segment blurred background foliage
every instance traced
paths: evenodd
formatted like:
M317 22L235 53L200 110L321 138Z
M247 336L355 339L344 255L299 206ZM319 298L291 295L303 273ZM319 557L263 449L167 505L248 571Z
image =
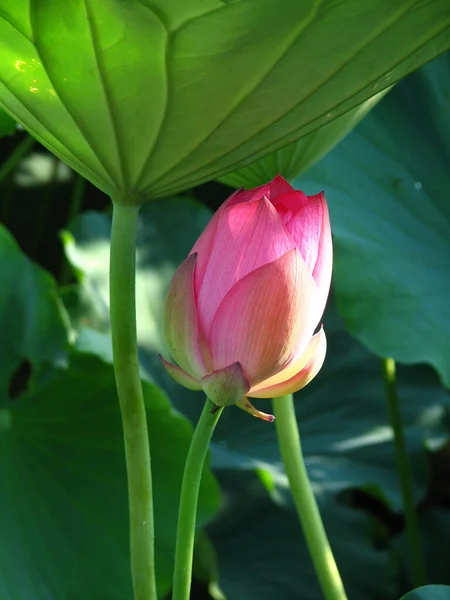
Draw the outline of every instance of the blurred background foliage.
M203 404L201 395L176 386L161 369L157 354L166 352L160 324L165 291L175 269L185 257L213 212L231 192L227 185L252 187L268 180L278 172L309 194L324 189L329 200L335 247L333 290L323 321L330 345L326 362L318 377L296 396L298 421L309 471L350 600L395 600L412 588L404 537L404 523L379 358L389 355L398 361L398 384L430 584L449 584L448 551L450 540L450 352L450 205L448 196L450 153L450 62L448 53L402 81L332 150L333 122L314 134L216 182L210 182L173 197L146 205L140 213L137 256L137 302L140 353L154 464L158 586L161 597L169 598L180 480L193 425ZM0 323L0 471L3 477L0 498L0 599L5 600L130 599L125 465L111 360L108 308L108 262L111 215L109 199L30 138L5 113L0 113ZM226 409L215 433L201 491L193 598L240 600L318 600L322 597L302 537L277 447L274 428L232 407ZM351 131L356 115L347 112L345 132ZM265 411L268 400L256 404Z

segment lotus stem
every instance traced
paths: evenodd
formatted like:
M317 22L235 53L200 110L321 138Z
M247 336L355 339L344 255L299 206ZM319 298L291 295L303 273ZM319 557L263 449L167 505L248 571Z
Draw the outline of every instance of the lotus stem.
M177 538L172 596L172 600L189 600L192 575L192 566L195 536L196 517L200 485L206 456L211 438L224 407L217 407L214 403L207 399L197 425L194 432L186 461L182 484L178 519Z
M273 407L279 447L300 522L322 591L326 600L347 600L347 596L326 534L315 497L310 483L303 456L292 394L273 399Z
M412 582L414 587L425 586L427 578L420 531L414 500L413 486L411 470L406 443L396 381L396 368L395 361L391 358L383 358L382 363L382 369L389 415L394 437L394 445L396 458L397 474L400 487L405 518L406 537L410 560Z
M150 453L146 414L139 369L137 341L135 294L136 241L138 207L113 204L113 213L110 264L110 313L115 375L119 399L123 428L128 485L130 525L130 544L132 577L135 600L157 600L154 559L154 525L152 483Z

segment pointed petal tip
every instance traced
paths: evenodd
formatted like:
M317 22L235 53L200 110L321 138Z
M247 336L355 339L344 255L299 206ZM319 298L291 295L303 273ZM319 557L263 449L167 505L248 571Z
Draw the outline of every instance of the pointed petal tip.
M243 410L256 418L266 421L271 423L275 421L275 416L270 414L265 413L255 408L248 399L247 397L243 397L239 402L236 402L236 405Z
M299 391L314 379L322 367L326 356L327 344L326 336L322 325L319 330L312 339L303 356L307 356L307 361L296 373L292 374L290 368L286 369L284 372L287 378L278 380L275 384L268 380L268 385L250 391L249 396L257 398L275 398ZM303 358L301 357L297 364L301 364ZM283 370L279 375L283 376ZM272 382L276 379L272 377Z
M166 371L170 377L180 385L186 388L194 391L198 391L202 390L201 383L182 369L176 365L164 359L160 353L159 357Z

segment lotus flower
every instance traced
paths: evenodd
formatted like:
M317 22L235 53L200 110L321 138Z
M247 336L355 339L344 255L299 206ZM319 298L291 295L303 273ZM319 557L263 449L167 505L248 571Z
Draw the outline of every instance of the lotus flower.
M273 420L273 416L262 413L252 406L248 398L273 398L297 391L305 386L320 371L326 352L326 337L322 328L314 334L323 313L329 292L332 267L332 244L328 209L323 193L309 197L291 187L280 175L269 183L248 191L238 190L221 206L197 241L188 257L178 268L168 289L164 315L164 331L169 349L178 366L162 359L167 372L179 383L189 389L202 390L218 406L236 404L260 419Z

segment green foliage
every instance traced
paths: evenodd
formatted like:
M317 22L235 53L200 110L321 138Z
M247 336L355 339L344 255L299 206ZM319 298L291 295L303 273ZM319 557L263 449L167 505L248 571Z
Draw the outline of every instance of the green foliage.
M3 567L0 582L0 597L5 600L74 599L130 598L131 588L128 542L127 490L120 414L108 345L101 336L85 333L66 353L63 346L67 335L61 315L62 311L50 277L26 258L7 234L1 229L1 274L0 301L3 333L0 371L3 384L7 384L17 361L27 358L31 365L31 376L19 372L22 394L3 398L0 410L0 470L2 474L2 493L0 497L0 561ZM173 410L167 398L154 384L143 381L151 442L155 488L156 550L159 589L162 595L170 589L173 561L179 491L185 459L193 429L185 418ZM206 470L202 485L198 517L200 526L216 512L219 501L218 487L210 472Z
M292 180L311 166L330 151L332 147L350 132L361 120L381 99L389 89L370 98L359 106L347 112L309 134L271 154L269 154L245 167L227 174L219 178L220 182L235 188L243 187L250 189L271 180L278 174L282 174L285 179Z
M298 394L298 418L308 465L316 491L321 494L333 494L350 487L364 487L392 504L397 509L401 508L396 473L392 468L394 456L379 362L346 334L334 309L330 305L324 320L328 341L328 355L320 376ZM206 209L192 200L179 198L149 205L141 211L137 259L137 303L139 307L139 339L142 352L142 363L151 377L168 391L177 408L195 418L202 403L201 396L178 386L165 376L157 355L163 347L161 327L163 305L166 288L176 267L187 255L208 217ZM276 499L286 496L288 484L280 461L274 429L233 408L223 414L215 432L213 444L213 463L216 469L258 470ZM72 236L66 236L68 256L82 275L80 297L83 308L73 306L72 313L92 314L91 325L107 330L108 287L105 270L100 268L108 254L110 217L86 212L72 225ZM424 369L411 371L405 370L400 379L400 393L403 403L409 449L413 461L417 497L422 496L426 487L427 478L423 444L427 439L441 441L447 434L439 429L443 408L450 400L431 371ZM168 215L177 237L167 235ZM269 410L268 401L259 401L256 406L262 410ZM345 427L337 428L336 422L345 423Z
M322 600L323 596L317 582L301 531L295 511L274 506L254 478L225 475L221 480L229 504L211 529L211 537L217 549L221 588L228 599L265 600L292 600L303 598ZM395 598L396 590L396 563L392 550L375 548L376 522L362 512L333 501L322 508L322 514L339 569L343 578L349 600L385 600Z
M5 111L0 110L0 137L8 135L13 135L16 129L16 125L15 121L4 112Z
M0 104L52 152L119 202L140 202L144 199L166 196L232 170L308 134L367 100L449 47L447 31L449 20L447 0L408 2L401 0L347 0L337 3L332 0L293 2L289 0L232 1L206 0L164 2L160 0L85 2L79 0L66 4L62 12L60 0L12 1L0 0Z
M445 318L450 290L448 267L450 252L450 210L445 191L448 185L450 118L448 99L450 92L450 59L448 53L399 84L364 120L348 137L304 175L290 179L294 186L311 194L324 189L329 203L335 246L334 280L337 304L349 331L379 356L391 356L406 364L426 362L436 367L446 386L450 386L450 364L448 357L449 320ZM229 183L259 185L273 177L275 165L279 165L281 174L288 177L303 170L310 157L302 152L304 139L299 142L225 178Z
M450 600L450 586L433 585L429 585L417 589L407 594L400 599L403 600Z
M0 329L2 333L0 337L0 406L7 401L9 381L24 359L36 364L56 360L67 341L66 319L64 309L56 291L55 283L50 275L27 259L22 253L11 235L0 224Z
M139 216L137 250L137 311L139 354L151 446L155 499L157 585L160 599L170 597L180 482L193 427L203 404L202 395L177 386L163 370L157 354L167 355L161 324L165 292L173 274L209 220L227 192L217 184L190 189L216 176L229 185L252 187L270 180L278 171L309 194L324 189L330 205L335 251L333 290L323 321L329 347L323 370L294 400L308 471L350 600L450 600L448 565L450 525L448 471L449 458L450 368L448 359L450 218L447 196L450 160L449 55L444 55L384 94L400 78L448 48L448 1L360 0L259 0L126 0L75 0L62 6L60 0L0 0L0 109L0 137L14 133L16 120L59 157L55 158L28 137L4 138L0 145L0 218L8 228L0 225L0 600L132 600L127 490L122 428L112 365L108 280L111 219L104 196L60 163L60 158L120 203L168 197L145 205ZM277 445L274 427L228 406L215 432L201 490L194 574L215 600L318 600L322 598L300 528ZM413 591L392 438L381 374L381 355L397 359L398 389L428 574L429 585ZM68 264L64 264L57 233L60 229ZM270 401L259 400L256 407L270 412ZM192 600L209 596L194 586ZM22 250L53 273L32 262Z
M448 165L450 161L450 115L448 100L450 92L450 59L448 54L400 84L335 150L295 183L306 190L326 189L329 199L336 253L334 276L337 304L350 332L380 356L391 356L404 363L428 362L436 368L446 385L450 387L450 363L448 359L448 340L450 336L450 323L447 317L450 292L449 264L450 250L450 206L448 200Z

